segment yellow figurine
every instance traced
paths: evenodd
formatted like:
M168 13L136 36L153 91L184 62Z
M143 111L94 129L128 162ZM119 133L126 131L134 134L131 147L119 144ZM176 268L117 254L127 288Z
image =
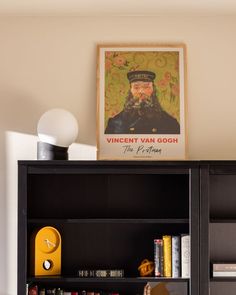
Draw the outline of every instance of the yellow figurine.
M144 259L141 263L139 267L138 266L139 273L140 271L140 276L145 277L145 276L149 276L153 273L154 269L154 264L153 262L148 260L149 259Z

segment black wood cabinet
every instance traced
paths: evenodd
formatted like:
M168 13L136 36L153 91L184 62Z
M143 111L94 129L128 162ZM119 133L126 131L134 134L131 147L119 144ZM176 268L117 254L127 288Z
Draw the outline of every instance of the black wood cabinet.
M236 176L226 174L222 185L217 185L221 180L221 175L217 167L211 169L209 165L203 165L200 172L198 161L151 161L147 162L141 161L19 161L18 189L18 295L26 295L26 283L33 282L40 287L48 288L53 287L80 290L100 290L117 292L121 294L129 295L142 294L145 283L151 281L186 286L188 295L206 295L199 292L200 287L205 292L204 286L200 286L200 282L204 283L204 279L200 277L200 249L208 260L201 265L201 270L209 273L209 254L214 258L225 258L219 254L220 243L211 247L210 254L205 250L204 245L208 236L208 228L203 230L204 239L200 242L200 225L208 225L208 215L212 225L210 239L214 240L215 231L219 230L218 226L224 226L225 217L236 220L234 209L226 204L220 208L221 190L232 181L232 191L236 185ZM191 275L189 279L179 278L140 278L137 268L142 260L146 258L153 260L153 240L163 235L179 235L187 232L191 237ZM34 231L47 225L56 227L62 235L62 273L60 277L31 277L30 272L30 239ZM77 278L77 269L124 269L125 278ZM201 203L205 214L200 220L200 188L206 197ZM236 206L236 199L229 189L227 193L232 206ZM209 198L216 195L216 200L209 207L208 194ZM233 254L229 251L227 255L231 260ZM212 193L208 193L210 185ZM228 249L232 250L228 242ZM199 179L204 176L203 181Z
M236 277L213 277L211 266L214 262L236 263L236 161L212 161L208 162L201 162L201 202L200 211L201 215L200 226L201 231L200 246L200 272L201 276L200 293L202 295L219 295L223 294L232 295L236 295Z

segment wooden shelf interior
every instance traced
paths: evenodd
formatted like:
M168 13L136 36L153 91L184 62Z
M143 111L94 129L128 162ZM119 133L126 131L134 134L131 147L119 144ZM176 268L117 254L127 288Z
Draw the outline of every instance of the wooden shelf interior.
M93 174L89 175L83 174L76 174L72 175L29 175L28 192L31 197L28 200L28 218L127 218L131 219L140 218L189 218L189 179L188 175L164 175L122 174L118 175L98 174Z

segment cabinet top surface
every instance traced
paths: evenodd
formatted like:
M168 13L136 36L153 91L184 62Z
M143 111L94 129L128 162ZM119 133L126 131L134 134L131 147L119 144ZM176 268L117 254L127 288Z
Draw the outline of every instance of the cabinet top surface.
M151 174L162 173L167 174L171 173L178 174L189 174L190 170L198 167L199 163L196 161L69 161L71 160L65 161L56 160L52 161L43 161L33 160L31 161L18 161L19 169L26 169L29 174L53 173L51 174L60 173L72 174L77 173L132 173L136 174L143 173L147 173Z
M177 160L173 161L159 160L147 161L143 160L137 161L130 161L123 160L125 161L108 160L104 161L96 160L56 160L52 161L34 160L19 160L17 165L32 166L71 166L69 167L76 166L168 166L179 166L192 167L196 167L200 165L236 165L236 160Z
M170 166L182 165L186 166L191 165L198 165L199 161L182 160L178 161L165 161L161 160L151 161L141 161L143 160L137 161L125 161L127 160L121 161L114 161L110 160L106 161L94 160L56 160L52 161L34 160L19 160L18 163L20 165L27 165L32 166L30 165L36 166L34 165L41 166L74 166L81 165L102 166L111 166L109 165L116 166L114 165L121 166L125 166L129 165L136 166L141 166L146 165L151 166L156 165L167 166L172 165Z

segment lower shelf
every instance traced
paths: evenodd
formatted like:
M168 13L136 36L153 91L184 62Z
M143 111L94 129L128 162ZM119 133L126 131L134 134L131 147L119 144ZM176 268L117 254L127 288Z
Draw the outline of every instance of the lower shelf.
M74 290L79 292L83 290L86 292L97 292L100 294L109 294L113 293L121 295L143 295L145 287L148 282L152 290L155 289L155 294L174 294L189 295L189 289L190 283L189 279L181 278L168 278L160 277L162 278L150 277L136 277L114 278L89 278L67 277L57 276L53 277L29 277L28 282L38 286L39 291L43 288L47 290L58 288L69 291Z
M54 283L138 283L157 282L187 282L190 280L187 278L181 278L159 277L136 277L114 278L80 278L76 277L56 276L38 276L36 277L28 277L27 281L37 283L37 282L44 283L49 283L47 282Z
M231 295L235 295L236 291L236 279L234 278L216 278L211 278L210 285L210 294L215 295L220 295L224 294ZM233 279L235 280L232 280Z
M213 282L236 282L236 277L213 277L215 278L211 278L210 281Z

